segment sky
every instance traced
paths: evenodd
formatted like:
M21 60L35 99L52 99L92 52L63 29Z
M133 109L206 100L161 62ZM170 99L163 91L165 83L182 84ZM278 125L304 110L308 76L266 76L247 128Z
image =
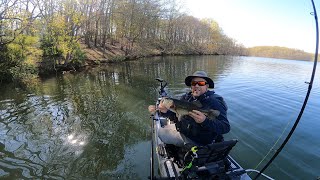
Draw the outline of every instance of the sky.
M199 18L211 18L218 22L223 31L228 37L232 38L246 47L261 46L279 46L303 50L314 54L316 46L316 25L314 17L310 14L313 10L311 0L181 0L184 11L193 16ZM318 20L320 16L320 0L314 0L317 10Z

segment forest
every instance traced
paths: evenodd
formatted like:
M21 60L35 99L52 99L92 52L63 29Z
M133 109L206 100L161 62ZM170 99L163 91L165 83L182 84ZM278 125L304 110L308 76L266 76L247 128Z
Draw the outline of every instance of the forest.
M217 55L250 55L259 53L258 48L248 49L233 39L227 36L217 22L213 19L199 19L189 15L181 10L181 5L175 0L1 0L0 5L0 83L15 82L24 84L32 79L36 79L40 76L71 70L76 70L87 65L105 62L115 62L149 56L172 55L200 55L204 54ZM261 55L271 55L266 52Z

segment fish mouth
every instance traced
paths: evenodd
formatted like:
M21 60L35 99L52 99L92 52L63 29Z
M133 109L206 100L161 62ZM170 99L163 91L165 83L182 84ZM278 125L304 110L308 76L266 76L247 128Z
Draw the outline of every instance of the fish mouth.
M164 99L163 102L164 106L168 109L175 107L174 106L174 104L172 100L168 99Z

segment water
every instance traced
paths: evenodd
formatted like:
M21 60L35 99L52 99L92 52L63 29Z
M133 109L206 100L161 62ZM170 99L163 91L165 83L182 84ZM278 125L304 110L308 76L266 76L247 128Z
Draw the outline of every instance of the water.
M185 76L190 75L193 71L202 69L208 72L215 82L215 91L224 97L229 107L228 115L232 129L230 133L226 135L226 139L231 138L239 139L239 142L232 151L232 156L245 168L255 168L272 147L276 141L282 142L292 126L298 114L304 100L308 86L304 81L309 81L312 68L312 62L249 57L207 56L195 56L181 57L159 57L105 66L74 74L66 74L62 76L44 80L40 85L28 91L7 86L0 89L0 178L17 179L146 179L149 174L150 144L150 122L147 106L154 103L156 96L155 91L158 85L154 79L159 76L169 82L169 89L171 96L179 96L188 91L184 83ZM319 104L320 100L319 73L317 73L314 86L307 107L295 132L285 148L271 166L266 170L267 174L277 179L315 179L320 176L319 126L320 122ZM270 159L274 152L273 149L265 161L260 164L259 169ZM280 143L273 148L279 148Z

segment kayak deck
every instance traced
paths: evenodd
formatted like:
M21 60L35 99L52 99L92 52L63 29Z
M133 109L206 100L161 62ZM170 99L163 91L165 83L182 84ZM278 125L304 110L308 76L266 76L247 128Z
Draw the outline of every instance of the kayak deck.
M181 165L172 154L170 151L173 151L169 148L174 145L167 145L161 141L161 140L158 136L158 129L164 125L171 122L167 118L159 116L156 112L153 118L154 122L153 128L154 132L154 139L153 143L156 150L156 155L158 162L160 175L162 179L163 178L177 179L183 177L181 176L186 176L184 171L188 170L188 168L181 166ZM228 154L223 161L209 162L204 164L200 166L192 167L196 174L190 172L187 176L194 174L197 178L204 179L210 179L214 177L217 178L221 177L225 177L231 179L251 180L251 179L243 168ZM223 169L226 162L228 165L228 170ZM191 180L195 178L190 177Z

